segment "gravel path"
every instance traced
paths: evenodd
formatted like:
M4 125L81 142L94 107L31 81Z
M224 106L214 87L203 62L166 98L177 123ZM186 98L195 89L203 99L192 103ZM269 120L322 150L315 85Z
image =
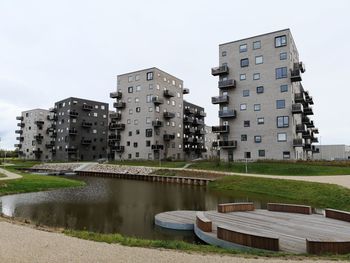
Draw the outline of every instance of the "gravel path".
M166 262L189 262L193 263L220 262L224 262L233 263L237 262L244 263L261 263L265 262L280 263L289 263L300 262L300 260L265 259L263 258L247 259L239 257L214 255L206 255L195 253L186 253L161 249L153 249L126 247L120 245L89 241L66 236L62 234L42 231L34 229L30 227L18 225L0 221L0 263L34 262L38 263L43 262L57 263L66 262L137 262L143 263ZM313 260L306 260L302 263L311 263L317 262ZM321 261L324 262L333 262L331 261Z
M22 176L18 174L10 172L4 169L0 168L0 173L4 174L5 175L7 176L5 177L1 177L0 180L10 180L22 178Z

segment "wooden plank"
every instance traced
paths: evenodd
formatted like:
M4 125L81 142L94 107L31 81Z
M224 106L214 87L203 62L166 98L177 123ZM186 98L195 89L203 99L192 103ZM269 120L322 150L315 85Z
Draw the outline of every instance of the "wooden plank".
M202 212L197 212L196 215L196 224L198 228L205 232L212 232L212 221L205 217L204 213Z
M327 241L309 240L307 238L306 242L307 250L308 253L313 254L323 254L327 253L338 254L345 254L350 253L350 240L347 242L331 242Z
M267 206L267 210L269 211L284 212L291 213L310 214L308 215L312 214L312 210L311 206L298 205L292 204L273 203L268 203Z
M350 213L345 211L336 210L332 209L325 209L325 215L327 218L331 218L343 221L350 222Z
M255 208L253 203L227 203L225 204L218 204L217 209L219 213L225 213L241 211L253 211Z

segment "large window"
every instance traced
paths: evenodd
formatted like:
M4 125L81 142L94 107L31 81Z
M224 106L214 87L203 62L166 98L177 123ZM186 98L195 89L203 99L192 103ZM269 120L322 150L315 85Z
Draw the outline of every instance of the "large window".
M153 80L153 72L147 72L146 75L146 79L149 80Z
M261 41L256 41L254 42L253 43L253 48L254 50L262 48L261 47Z
M280 91L281 93L286 92L288 92L288 85L286 84L280 86Z
M282 67L280 68L276 68L276 79L287 78L287 67Z
M255 136L254 137L254 142L257 143L261 143L262 139L263 138L259 135Z
M249 90L243 90L243 97L248 97L250 93Z
M279 142L283 142L287 141L287 133L278 133L277 136L277 141Z
M151 129L146 129L145 134L146 137L152 137L152 133L154 131Z
M282 35L282 36L275 37L275 47L279 47L286 46L287 44L287 40L286 35Z
M264 93L264 87L263 86L259 86L256 88L256 92L259 94Z
M276 107L277 109L281 109L285 108L285 100L276 100Z
M240 62L240 66L243 67L248 67L249 65L249 59L247 58L243 58L245 59L241 59Z
M289 116L278 116L277 119L277 128L284 128L289 127Z
M255 59L255 64L263 64L263 57L261 54L260 56L256 56Z
M247 44L243 44L239 46L239 51L240 53L248 51L247 50Z

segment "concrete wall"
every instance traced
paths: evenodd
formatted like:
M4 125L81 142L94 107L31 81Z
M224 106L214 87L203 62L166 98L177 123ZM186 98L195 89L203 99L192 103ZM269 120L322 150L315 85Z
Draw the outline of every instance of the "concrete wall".
M344 145L321 145L317 146L320 150L320 152L316 154L316 152L313 156L313 159L318 160L350 160L350 146Z

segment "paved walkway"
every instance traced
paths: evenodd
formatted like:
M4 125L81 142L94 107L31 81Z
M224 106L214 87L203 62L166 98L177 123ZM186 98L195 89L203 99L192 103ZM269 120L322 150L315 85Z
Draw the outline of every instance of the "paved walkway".
M0 263L34 262L38 263L45 262L55 263L68 262L129 262L142 263L165 262L169 263L176 262L204 263L208 262L247 263L286 263L284 262L293 263L300 262L300 260L288 260L265 258L247 258L209 254L187 253L170 250L160 249L152 249L129 247L113 244L89 241L66 236L62 234L37 230L30 227L18 225L0 221ZM314 260L306 260L302 263L314 263ZM333 262L331 261L321 261L324 262Z
M11 172L8 171L4 169L0 168L0 173L4 174L5 175L7 176L5 177L1 177L0 180L10 180L22 178L22 176L18 174Z

